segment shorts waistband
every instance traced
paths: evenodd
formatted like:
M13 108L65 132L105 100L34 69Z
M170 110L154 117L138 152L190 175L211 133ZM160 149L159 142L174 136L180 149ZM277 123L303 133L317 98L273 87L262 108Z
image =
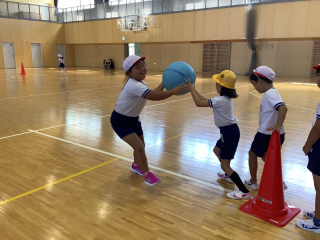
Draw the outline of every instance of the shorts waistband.
M238 129L238 127L237 123L233 124L227 126L219 127L221 133L226 132L224 131L228 131L234 129Z
M132 117L124 115L119 113L114 110L111 115L111 119L112 118L120 120L124 120L131 121L138 120L139 118L139 116L135 117Z

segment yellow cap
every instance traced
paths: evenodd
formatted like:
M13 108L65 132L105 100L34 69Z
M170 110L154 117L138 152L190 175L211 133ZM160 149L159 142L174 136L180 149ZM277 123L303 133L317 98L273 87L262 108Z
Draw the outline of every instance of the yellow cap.
M236 76L233 72L229 70L224 70L226 71L223 71L219 74L214 75L213 74L212 79L222 86L231 89L235 89L235 85L237 77Z

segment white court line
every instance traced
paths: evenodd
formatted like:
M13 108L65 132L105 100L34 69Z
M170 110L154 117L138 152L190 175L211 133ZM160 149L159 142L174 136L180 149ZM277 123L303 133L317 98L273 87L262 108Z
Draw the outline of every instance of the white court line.
M81 124L81 122L77 122L79 123L71 123L65 124L49 127L36 130L37 131L41 131L55 128L64 126L69 125L76 124L74 125ZM193 97L188 97L190 98L185 98L177 100L170 101L165 103L156 104L144 107L147 108L154 107L166 104L183 100L190 99ZM12 137L16 136L30 133L31 132L27 132L19 134L3 137L3 139ZM110 114L102 116L101 116L102 118L107 117L112 115ZM244 85L237 88L239 88L244 87L252 84L247 84L249 85ZM201 94L204 95L211 94L217 92L213 92L211 93ZM2 139L1 137L0 140Z
M0 101L5 100L21 98L32 97L41 96L57 94L66 93L78 92L83 91L87 91L103 89L116 87L120 87L124 85L122 85L120 86L103 87L97 88L85 89L77 90L73 90L62 92L48 93L44 94L32 95L23 96L15 97L5 98L1 98Z
M36 131L28 129L28 131L45 136L51 138L68 143L86 149L104 154L118 158L127 161L131 163L133 160L129 158L118 155L104 151L94 148L63 139L46 134ZM188 180L202 184L216 189L228 192L231 192L235 190L228 189L214 184L207 182L191 177L177 173L167 170L151 165L149 165L149 167L166 173L180 177Z
M36 130L34 131L41 131L55 128L63 126L72 125L76 125L81 124L84 122L80 122L76 123L69 123L55 126L51 127L44 128ZM101 116L101 118L107 117L112 115L110 114L108 115Z
M31 132L25 132L23 133L17 134L4 137L1 137L0 140L3 139L4 139L8 138L22 135L30 133Z

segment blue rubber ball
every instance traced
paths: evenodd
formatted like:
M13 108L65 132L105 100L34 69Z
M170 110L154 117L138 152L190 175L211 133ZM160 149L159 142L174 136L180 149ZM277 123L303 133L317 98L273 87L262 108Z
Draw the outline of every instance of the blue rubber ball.
M196 81L196 76L194 71L192 67L188 64L184 62L178 61L180 62L175 62L169 65L163 74L162 80L164 87L168 90L170 90L182 84L183 83L185 83L184 79L188 80L189 77L192 84ZM189 92L189 90L187 90L183 93L177 95L183 95Z

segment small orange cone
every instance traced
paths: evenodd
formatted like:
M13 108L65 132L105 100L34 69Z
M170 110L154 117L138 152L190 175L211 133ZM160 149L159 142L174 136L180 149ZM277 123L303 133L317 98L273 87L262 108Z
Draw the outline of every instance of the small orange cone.
M21 74L19 75L26 75L26 74L23 63L21 63Z
M301 210L297 207L289 205L285 202L284 197L283 182L282 175L281 152L280 135L278 131L274 131L272 134L269 145L267 155L259 189L257 196L247 202L240 207L241 211L279 227L283 227L289 223Z

